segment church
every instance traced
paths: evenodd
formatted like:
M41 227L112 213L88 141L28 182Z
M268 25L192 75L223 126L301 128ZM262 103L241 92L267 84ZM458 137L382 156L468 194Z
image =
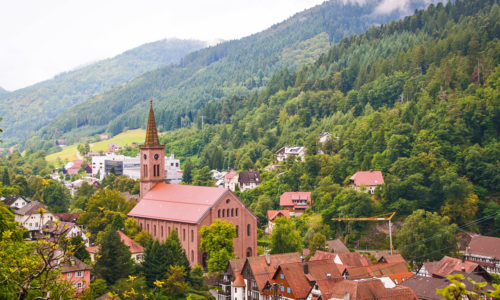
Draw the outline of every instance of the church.
M140 198L138 204L130 211L128 215L135 218L143 230L149 232L155 240L164 241L176 228L182 246L192 266L198 264L206 267L207 254L200 251L200 230L202 226L209 226L217 219L233 223L236 228L236 237L233 241L235 254L239 259L257 255L257 218L232 191L226 188L168 184L165 179L164 164L164 146L160 145L151 101L145 143L140 148L141 173L140 180Z

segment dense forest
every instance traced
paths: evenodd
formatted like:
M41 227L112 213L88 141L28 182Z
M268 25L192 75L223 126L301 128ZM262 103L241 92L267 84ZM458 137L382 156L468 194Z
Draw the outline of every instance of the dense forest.
M142 45L109 59L90 64L72 71L62 73L49 80L7 94L0 87L0 114L3 118L1 126L4 131L2 139L4 143L11 144L21 141L31 136L37 130L74 105L82 102L115 86L124 84L148 71L156 69L170 64L177 63L187 54L198 49L205 47L205 42L190 40L168 39Z
M315 201L314 210L321 212L325 223L334 226L329 219L334 216L368 216L395 210L399 216L410 215L415 209L423 209L449 217L450 222L491 235L500 235L500 223L498 197L500 182L500 39L500 7L496 1L484 0L431 5L428 9L387 25L372 28L363 34L344 39L311 65L306 65L293 72L285 68L275 73L264 90L247 97L235 96L222 102L211 101L199 111L196 120L202 115L209 121L191 128L168 133L161 139L167 146L166 151L192 160L197 167L248 169L264 170L274 159L274 152L285 144L307 146L306 162L287 162L280 170L262 174L263 182L258 188L239 194L265 222L265 210L278 207L279 195L285 191L312 191ZM346 191L340 188L355 171L371 169L383 171L386 183L384 188L376 192L376 201ZM364 226L358 222L351 232L351 241L358 240ZM325 131L331 132L332 138L328 143L318 145L318 136ZM479 224L469 222L492 214ZM319 149L328 154L316 154Z
M192 53L183 58L180 64L155 70L135 79L126 85L109 90L84 103L75 106L36 134L43 141L50 141L62 137L71 140L89 136L106 131L114 135L130 128L138 128L144 126L147 106L146 102L151 98L156 99L157 117L162 131L189 126L194 122L197 111L210 101L221 102L234 96L246 96L267 84L274 71L287 67L292 70L301 64L313 62L333 44L350 35L363 32L374 24L381 24L400 18L402 11L396 10L389 14L373 14L374 10L381 1L377 0L361 6L350 2L345 4L341 1L330 1L300 13L264 31L239 40L230 41ZM41 145L40 139L36 137L26 143L26 146L49 149L49 144ZM412 9L425 7L426 1L412 1Z

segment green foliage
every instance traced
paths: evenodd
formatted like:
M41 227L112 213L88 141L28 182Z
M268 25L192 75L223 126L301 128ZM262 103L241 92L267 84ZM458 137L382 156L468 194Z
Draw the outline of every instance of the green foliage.
M171 265L166 275L165 285L163 289L163 292L168 295L173 296L174 299L180 299L184 298L186 293L188 290L188 285L185 280L187 274L185 269L183 266Z
M315 254L317 250L324 251L328 250L327 249L326 244L326 236L319 232L318 233L317 232L309 243L309 245L308 249L310 250L310 254L309 255L306 259L307 260Z
M275 254L295 252L301 252L302 248L302 244L300 235L298 231L296 230L295 225L290 219L284 217L280 217L275 219L275 226L272 232L271 237L271 254Z
M479 299L486 298L497 299L500 295L500 284L493 284L494 290L484 290L488 282L476 282L470 278L467 278L473 286L473 290L468 290L464 282L464 275L460 274L454 275L446 275L450 283L447 287L441 289L437 289L436 293L441 295L447 300L463 299L463 297L466 297L474 299Z
M450 224L449 217L442 217L435 213L427 212L423 210L417 210L406 218L403 225L397 234L395 242L396 248L404 256L406 260L420 264L426 261L436 261L440 259L445 255L452 255L456 250L457 241L455 236L457 228L456 224Z
M215 181L212 177L212 175L208 166L205 166L197 171L194 176L192 185L203 186L213 186L215 185Z
M43 191L43 201L48 207L51 212L56 213L68 212L71 196L69 191L63 184L59 182L54 180L50 180L48 184L45 187Z
M118 279L127 277L130 273L132 269L132 264L131 255L128 247L121 242L119 234L114 230L110 230L105 235L100 245L94 270L100 278L104 279L109 284L114 284Z
M219 272L225 270L227 264L230 259L234 258L234 252L233 239L236 238L236 230L233 223L228 223L217 218L210 226L202 226L200 233L200 250L207 252L208 256L208 268L210 272Z
M189 184L192 182L193 176L193 164L190 159L188 159L184 167L184 171L182 179L183 182Z
M90 261L90 255L88 251L86 250L85 243L81 236L77 235L79 236L72 237L70 241L70 246L71 244L74 248L74 256L82 261Z

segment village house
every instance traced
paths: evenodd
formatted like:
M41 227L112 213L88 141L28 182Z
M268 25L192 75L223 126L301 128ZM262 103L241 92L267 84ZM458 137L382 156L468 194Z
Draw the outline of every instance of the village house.
M27 229L32 239L36 239L40 237L42 230L49 221L54 221L56 217L51 213L47 209L44 205L37 201L32 201L23 207L14 211L15 221L19 223L19 225Z
M15 210L19 209L25 206L29 203L29 200L25 199L18 195L11 195L7 196L2 196L0 199L5 205L9 206Z
M312 202L311 197L311 192L284 192L280 197L280 206L285 210L289 211L290 216L299 216L305 213L305 210L310 207Z
M238 178L239 188L241 192L252 189L256 187L261 183L260 176L260 172L256 171L243 171L239 173Z
M285 146L276 151L276 157L278 161L282 161L286 160L290 157L295 157L296 159L300 159L301 162L305 161L305 147L301 146L296 146L288 147L290 146Z
M239 177L237 172L233 170L229 171L224 177L224 188L228 189L234 192L236 188L236 187L239 183Z
M53 215L63 222L70 222L75 223L79 217L81 215L78 213L54 213Z
M408 271L406 262L399 262L395 263L384 263L366 266L360 266L356 267L350 266L346 266L342 274L343 279L356 280L372 278L377 278L381 280L387 288L391 288L399 284L405 280L414 276L414 273Z
M67 163L64 167L63 173L65 173L71 175L77 175L82 166L83 162L83 160L74 160L74 161Z
M84 242L86 247L90 246L89 245L89 239L81 227L72 222L56 221L49 221L45 226L44 232L49 235L49 240L57 241L60 236L67 237L71 239L77 236L80 236Z
M123 232L119 230L117 231L120 237L121 242L128 247L131 254L131 256L132 260L136 263L141 263L144 259L144 248L138 243L123 233ZM96 261L96 257L101 247L97 246L92 246L86 248L90 255L91 261L94 262Z
M376 187L385 183L383 178L382 171L375 171L371 170L369 171L359 171L350 177L350 185L356 190L362 192L368 192L374 194Z
M472 237L472 238L465 252L464 257L465 260L471 262L476 263L482 266L487 272L491 273L500 274L500 238L486 236L476 235Z
M274 222L276 218L281 217L290 218L290 214L288 210L268 210L267 213L267 218L268 222L267 226L265 230L266 234L271 234L274 228Z
M329 132L322 132L318 138L317 145L317 150L318 154L327 154L330 152L328 151L324 151L324 147L327 142L331 141L331 133Z
M207 266L207 253L200 251L201 238L199 233L202 226L209 226L217 219L231 223L236 227L236 238L233 240L235 255L241 258L255 256L257 252L257 218L234 193L226 189L213 187L167 184L165 181L164 146L159 143L152 103L151 103L146 135L145 144L140 146L141 167L140 196L140 201L127 215L135 218L142 229L150 233L155 240L164 241L176 229L181 243L191 265L199 264L205 267Z
M59 265L62 275L62 279L71 283L76 291L74 296L79 296L89 287L91 279L90 280L91 267L73 256L63 262Z
M450 257L445 255L440 261L432 262L425 262L422 266L417 273L417 275L426 277L430 277L443 278L452 273L458 271L468 274L474 273L478 274L487 273L487 271L481 266L478 263Z

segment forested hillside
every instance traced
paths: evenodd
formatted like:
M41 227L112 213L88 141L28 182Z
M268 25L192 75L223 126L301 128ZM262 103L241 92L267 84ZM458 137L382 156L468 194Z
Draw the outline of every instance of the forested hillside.
M242 39L226 42L186 56L179 65L171 66L150 72L132 81L128 84L108 91L86 102L76 106L43 129L39 134L45 141L62 136L68 139L91 135L105 131L116 134L128 128L138 128L145 124L146 101L154 97L157 110L157 120L161 123L159 130L168 130L188 126L194 121L194 114L209 101L222 101L233 96L247 96L253 91L267 84L270 77L276 70L287 67L293 70L300 64L314 61L334 43L340 41L343 37L362 32L374 24L380 24L399 18L402 12L397 10L389 14L375 14L374 10L382 1L378 0L370 1L362 6L348 2L335 0L323 4L298 14L264 31ZM423 7L427 1L411 1L412 8ZM38 144L32 140L26 144L30 146ZM207 118L208 123L216 120Z
M0 126L5 130L2 138L3 142L14 142L32 136L34 130L37 130L74 105L86 100L110 88L126 83L132 79L148 71L174 63L178 63L182 57L189 53L205 46L205 42L190 40L169 39L146 44L125 52L113 58L100 61L78 69L60 74L49 80L6 94L0 88L0 116L4 119Z
M250 169L264 170L274 160L274 152L284 145L303 145L308 148L305 162L289 162L280 170L262 174L262 184L253 190L242 193L241 197L264 219L266 208L278 207L279 195L285 191L313 191L314 210L322 212L324 224L333 225L330 220L333 216L364 217L395 210L400 217L419 209L441 213L460 226L483 217L481 224L471 223L467 229L480 229L483 234L500 235L500 207L496 200L500 191L500 9L497 0L463 1L453 3L432 5L426 10L387 25L372 28L363 34L344 39L316 61L293 72L283 69L274 74L265 90L247 97L235 96L221 103L212 100L199 114L216 123L168 133L162 140L166 145L166 153L174 152L178 156L193 159L195 167ZM339 189L356 170L383 170L386 186L376 193L376 201ZM318 136L325 131L332 132L332 140L318 146ZM349 241L357 240L363 225L358 222L354 226ZM264 206L265 201L272 201L271 207ZM328 154L316 154L319 149Z

